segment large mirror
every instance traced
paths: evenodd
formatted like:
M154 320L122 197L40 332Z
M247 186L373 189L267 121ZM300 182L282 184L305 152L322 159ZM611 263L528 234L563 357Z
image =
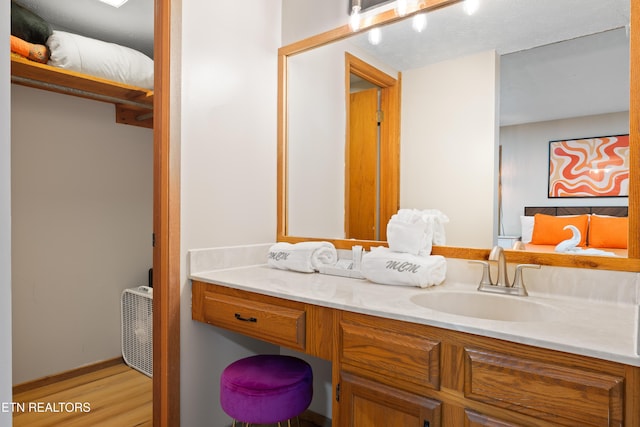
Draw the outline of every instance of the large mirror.
M634 247L638 232L635 217L635 132L629 128L629 113L634 114L634 99L629 97L630 44L635 35L630 30L630 0L549 1L493 0L483 1L475 15L465 15L461 2L439 1L400 20L392 9L375 15L369 27L352 34L348 26L281 49L280 96L279 239L323 238L338 241L349 237L345 232L347 204L345 178L348 106L349 74L344 53L357 57L401 82L399 171L399 207L422 209L436 208L448 215L447 243L452 249L436 248L454 256L484 256L484 250L496 244L499 235L521 236L521 217L526 206L630 206L629 258L639 258ZM623 134L631 134L629 197L548 199L549 141ZM555 254L513 254L513 259L551 264L611 268L636 268L633 260L602 260L598 257L560 258ZM412 29L413 16L427 12L427 27L420 32ZM371 28L380 28L381 41L376 45L370 41Z

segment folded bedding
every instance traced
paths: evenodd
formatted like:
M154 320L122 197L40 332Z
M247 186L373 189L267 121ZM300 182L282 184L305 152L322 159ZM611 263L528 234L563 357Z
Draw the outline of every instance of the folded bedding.
M385 247L376 247L362 257L361 272L366 279L375 283L390 285L396 285L415 286L423 288L441 284L446 278L446 261L444 257L439 255L421 256L403 252L397 252Z
M554 216L537 214L533 216L521 216L521 237L522 249L541 252L576 252L579 247L581 254L608 255L614 253L619 256L626 256L628 243L628 217L618 217L594 214ZM579 241L574 241L579 235Z
M52 33L51 25L38 15L27 9L12 1L11 4L11 35L15 36L29 43L44 45Z
M557 245L538 245L529 243L517 242L520 243L518 247L513 249L526 251L530 252L551 253L557 253L555 249ZM588 247L584 249L597 249L612 253L619 257L628 257L628 249L608 248L607 247L601 248L590 248Z
M273 268L308 273L318 272L322 265L334 265L338 260L337 250L333 244L329 242L302 242L293 244L285 242L279 242L270 247L267 260L267 265Z
M49 56L49 49L45 45L30 43L11 34L10 39L11 52L15 53L30 60L41 63L47 63Z
M123 46L63 31L54 30L45 43L51 52L48 64L54 66L122 83L147 89L153 89L154 75L154 67L153 60L139 51Z

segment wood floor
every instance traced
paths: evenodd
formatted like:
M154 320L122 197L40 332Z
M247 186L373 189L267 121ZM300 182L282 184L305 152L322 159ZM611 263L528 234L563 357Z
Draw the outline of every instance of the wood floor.
M152 379L122 363L93 372L38 387L30 390L13 393L13 427L45 427L53 426L76 427L152 427Z
M13 427L152 427L152 379L120 362L109 362L106 367L79 375L74 373L64 374L59 378L39 380L36 385L18 386L14 388L13 405ZM308 410L300 418L300 427L331 427L331 421ZM231 420L224 420L220 425L231 426ZM262 426L253 425L250 427L272 427L267 425ZM294 420L291 427L299 427Z

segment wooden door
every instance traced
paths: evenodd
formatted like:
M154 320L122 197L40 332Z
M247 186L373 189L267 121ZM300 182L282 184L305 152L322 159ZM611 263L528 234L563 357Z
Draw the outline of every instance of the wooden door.
M347 150L346 173L346 222L345 226L346 238L377 240L378 202L378 178L379 140L378 117L378 88L373 88L350 94L349 129L349 137Z
M346 427L440 427L441 405L438 401L410 393L376 382L343 372L342 371L340 386L340 425Z

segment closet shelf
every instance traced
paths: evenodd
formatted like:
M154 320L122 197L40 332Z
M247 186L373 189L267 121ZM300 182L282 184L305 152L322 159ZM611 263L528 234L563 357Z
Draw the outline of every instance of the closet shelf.
M52 66L35 62L19 56L11 54L11 67L12 83L55 92L114 104L117 123L153 128L153 91Z

